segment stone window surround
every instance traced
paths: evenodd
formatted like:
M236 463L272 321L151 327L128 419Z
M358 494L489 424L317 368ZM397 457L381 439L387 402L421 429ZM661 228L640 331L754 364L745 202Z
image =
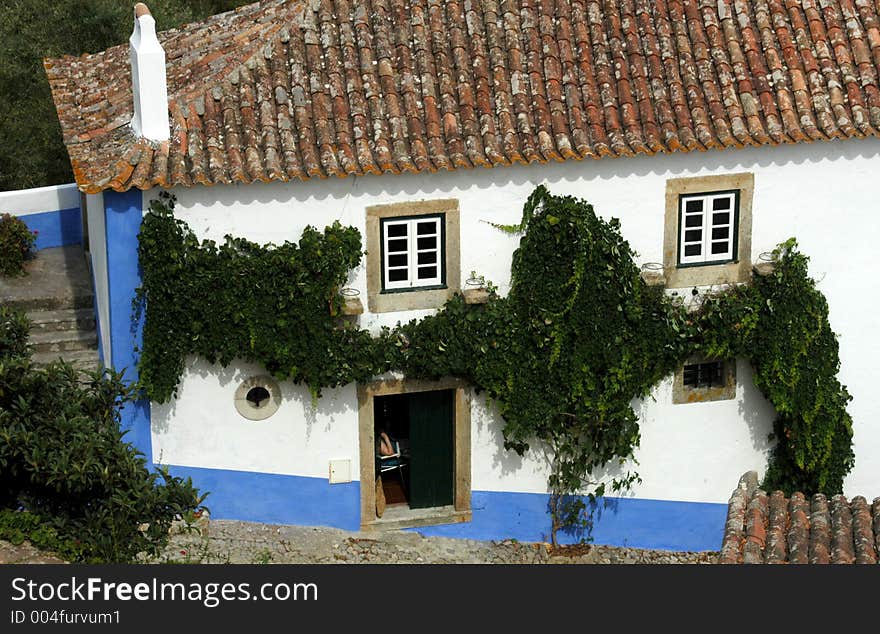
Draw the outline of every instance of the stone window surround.
M471 432L470 389L465 381L453 378L446 378L435 381L396 379L383 379L361 384L357 386L360 454L361 530L383 530L443 524L467 522L471 520ZM419 509L411 519L389 520L376 517L375 474L375 428L374 397L381 396L443 390L454 389L454 502L452 507L440 507L434 512L425 513L426 509Z
M754 187L754 176L751 172L730 174L668 179L666 183L663 262L667 288L686 288L747 282L751 274L751 243L752 207ZM729 190L739 190L737 249L733 262L683 265L678 264L679 218L679 196Z
M735 399L736 393L736 359L722 360L722 375L725 385L716 387L693 387L685 385L683 376L684 366L694 364L711 362L720 360L710 358L700 355L696 355L686 360L674 374L673 382L672 399L673 404L685 404Z
M370 206L366 208L367 280L368 310L374 313L440 308L460 289L460 224L459 203L457 199L437 199L439 200L414 201ZM382 292L381 236L381 219L426 215L445 214L445 288L437 289Z

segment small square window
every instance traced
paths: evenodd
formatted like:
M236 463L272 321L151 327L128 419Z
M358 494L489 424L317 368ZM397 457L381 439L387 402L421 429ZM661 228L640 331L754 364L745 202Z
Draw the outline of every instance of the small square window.
M444 256L444 214L404 218L381 219L382 243L382 292L409 290L428 287L438 287L444 284L443 266Z
M699 363L685 365L683 369L683 382L685 386L694 388L699 387L721 387L724 385L723 376L723 362L719 361Z
M705 402L732 399L736 397L736 360L723 360L699 357L695 357L687 361L676 373L673 380L673 403L679 404Z
M729 262L736 260L737 246L736 242L737 232L739 190L680 195L679 250L678 266L714 264Z

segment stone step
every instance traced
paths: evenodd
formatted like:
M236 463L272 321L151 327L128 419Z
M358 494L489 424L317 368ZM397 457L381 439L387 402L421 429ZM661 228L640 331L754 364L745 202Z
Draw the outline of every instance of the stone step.
M93 294L78 294L74 295L62 294L64 295L52 296L12 297L0 297L0 303L13 307L28 313L39 311L53 311L64 310L93 309L94 303Z
M75 330L31 332L30 337L31 349L36 352L62 353L76 351L97 349L97 335L95 330L85 331Z
M31 333L65 331L76 330L85 331L94 330L96 326L94 311L90 308L72 309L33 311L27 314L31 322Z
M94 291L85 255L81 245L72 245L64 247L48 248L37 251L34 258L25 264L26 275L13 277L0 277L0 304L12 306L25 311L92 308Z
M33 362L37 365L46 365L60 358L74 365L79 368L87 370L94 370L98 368L100 363L97 349L88 349L61 353L57 352L35 352L32 356Z

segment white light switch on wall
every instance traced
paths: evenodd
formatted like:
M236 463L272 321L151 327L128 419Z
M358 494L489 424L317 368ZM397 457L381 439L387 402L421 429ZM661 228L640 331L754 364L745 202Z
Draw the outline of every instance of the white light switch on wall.
M329 463L329 483L331 484L351 482L351 462L348 458L343 460L331 460Z

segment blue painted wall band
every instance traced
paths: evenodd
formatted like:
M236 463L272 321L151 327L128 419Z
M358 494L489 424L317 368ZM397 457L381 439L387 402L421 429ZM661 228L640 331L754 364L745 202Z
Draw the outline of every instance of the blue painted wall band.
M358 482L330 485L327 479L238 471L176 466L170 466L171 474L180 477L190 477L201 493L210 493L204 503L210 510L212 519L231 519L267 523L312 526L328 526L353 531L360 530L360 486Z
M138 238L143 216L143 196L140 190L134 189L126 192L104 191L105 232L108 281L109 326L111 342L111 355L110 364L118 371L124 371L124 379L130 383L138 381L137 363L139 350L142 344L143 314L136 320L133 306L136 290L141 284L142 276L138 258ZM125 438L146 456L148 463L152 465L150 418L150 406L148 400L125 404L121 411L121 427L127 434Z
M211 510L211 518L281 524L333 527L355 531L360 529L360 486L358 482L330 485L326 479L206 468L170 466L171 474L181 477L190 477L201 492L210 492L204 504ZM680 551L718 551L721 546L727 507L723 504L665 501L623 498L606 498L607 504L599 503L594 516L594 525L589 536L597 544ZM472 491L472 520L468 522L411 529L423 535L482 540L516 539L525 542L549 542L550 518L548 512L549 494L480 491ZM584 535L565 533L559 535L559 542L564 544L577 543Z
M557 537L561 544L577 543L583 538L592 540L595 544L679 551L720 550L728 506L721 504L610 497L599 501L594 510L593 527L589 533L560 533ZM522 541L550 541L549 494L473 491L472 496L473 518L471 523L428 527L417 530L423 535L490 540L513 538Z
M18 216L27 226L30 230L38 232L35 243L35 250L81 244L83 239L80 208L75 208L37 213Z

